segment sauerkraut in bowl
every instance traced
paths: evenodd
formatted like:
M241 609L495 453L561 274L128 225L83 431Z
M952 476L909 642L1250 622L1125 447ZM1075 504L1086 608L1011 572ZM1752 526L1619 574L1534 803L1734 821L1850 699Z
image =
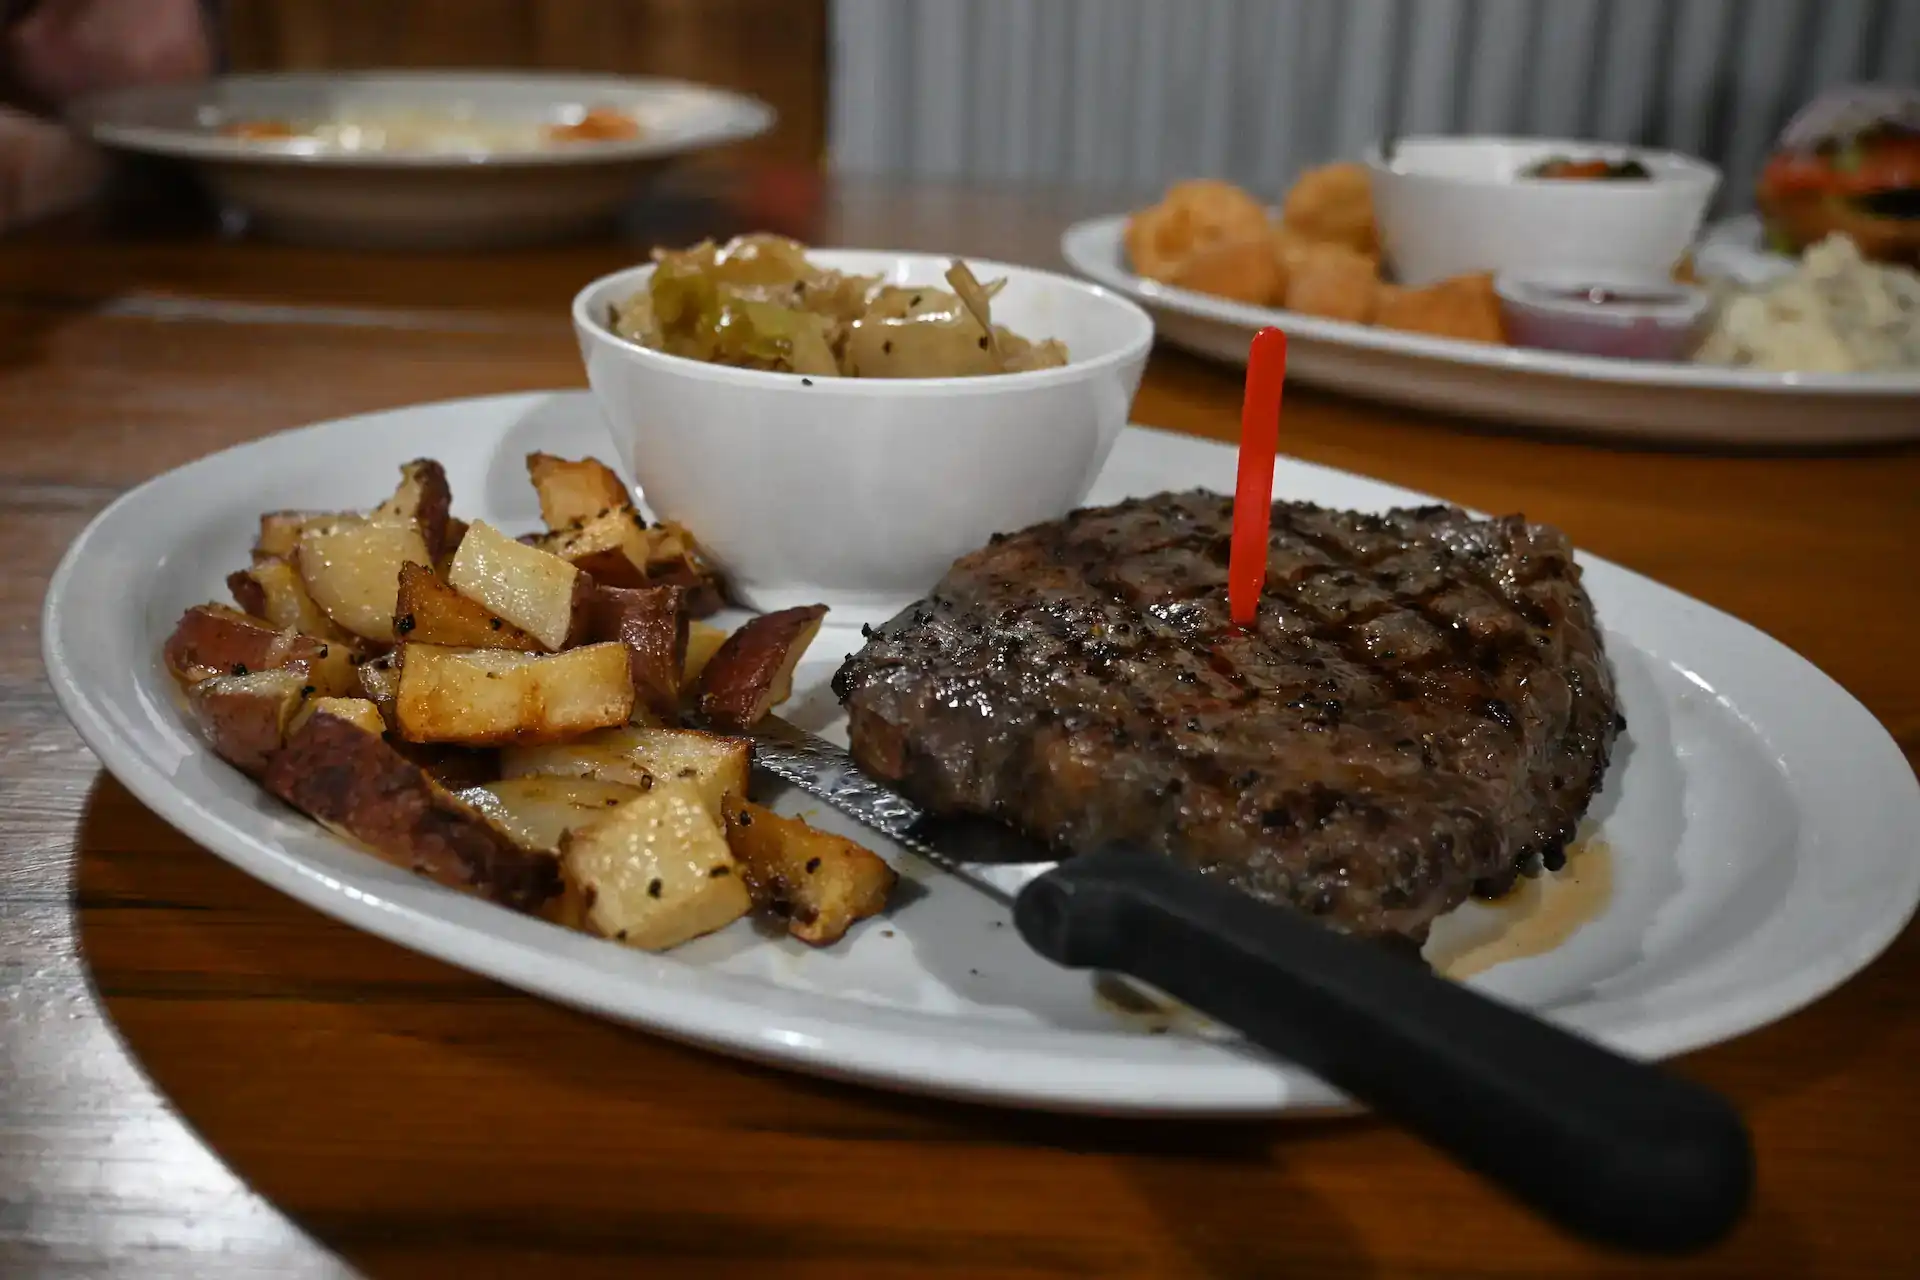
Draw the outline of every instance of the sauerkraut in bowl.
M1005 279L981 283L963 261L953 259L945 274L948 289L835 270L809 261L804 245L784 237L758 232L717 245L709 240L682 250L655 250L655 267L644 286L616 305L609 325L617 335L644 347L702 362L809 376L881 378L944 378L1016 373L1063 366L1068 362L1067 346L1056 338L1031 339L993 321L990 308Z

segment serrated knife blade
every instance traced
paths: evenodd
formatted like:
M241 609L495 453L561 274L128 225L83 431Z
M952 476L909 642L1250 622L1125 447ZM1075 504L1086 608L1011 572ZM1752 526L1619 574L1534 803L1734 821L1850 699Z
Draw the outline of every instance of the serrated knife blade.
M1045 846L1001 824L977 819L939 818L863 773L844 748L775 716L767 716L746 732L733 731L753 742L755 767L793 786L881 834L913 854L1009 903L1029 882L1053 868L1058 859Z

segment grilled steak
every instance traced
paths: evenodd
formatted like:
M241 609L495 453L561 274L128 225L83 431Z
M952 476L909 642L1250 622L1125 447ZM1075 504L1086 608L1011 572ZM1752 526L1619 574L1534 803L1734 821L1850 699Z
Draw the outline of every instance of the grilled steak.
M1431 922L1475 893L1500 893L1536 860L1554 869L1604 774L1621 719L1597 624L1565 535L1516 517L1485 521L1439 506L1369 515L1287 503L1274 506L1267 584L1255 627L1231 627L1225 591L1231 500L1195 491L1129 501L1007 535L956 563L930 596L877 629L835 677L858 763L936 813L992 815L1050 843L1064 856L1125 840L1174 856L1268 901L1293 905L1353 934L1423 941Z

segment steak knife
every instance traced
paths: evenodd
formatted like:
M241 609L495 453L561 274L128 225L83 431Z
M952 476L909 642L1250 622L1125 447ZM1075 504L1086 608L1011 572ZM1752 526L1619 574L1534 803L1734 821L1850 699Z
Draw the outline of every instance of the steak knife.
M1669 1255L1700 1250L1722 1239L1743 1216L1751 1196L1754 1164L1746 1126L1728 1100L1698 1084L1620 1054L1439 975L1414 959L1325 928L1303 913L1266 903L1145 849L1117 845L1058 863L1047 847L995 822L934 816L862 772L845 750L773 716L748 730L757 767L834 807L913 853L1011 903L1015 927L1030 947L1058 965L1116 973L1144 982L1241 1033L1249 1042L1307 1069L1472 1168L1565 1230L1616 1248Z

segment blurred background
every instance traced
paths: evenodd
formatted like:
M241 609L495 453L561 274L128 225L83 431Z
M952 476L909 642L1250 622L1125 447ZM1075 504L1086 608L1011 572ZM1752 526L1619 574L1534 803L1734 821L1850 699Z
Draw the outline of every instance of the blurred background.
M381 67L553 67L676 76L745 90L779 109L779 128L747 146L757 157L854 174L1153 190L1178 177L1206 173L1275 193L1304 165L1352 153L1383 134L1440 131L1544 133L1670 146L1712 158L1729 171L1721 203L1740 208L1779 125L1820 87L1848 81L1920 81L1920 0L773 0L225 0L222 21L234 70Z

